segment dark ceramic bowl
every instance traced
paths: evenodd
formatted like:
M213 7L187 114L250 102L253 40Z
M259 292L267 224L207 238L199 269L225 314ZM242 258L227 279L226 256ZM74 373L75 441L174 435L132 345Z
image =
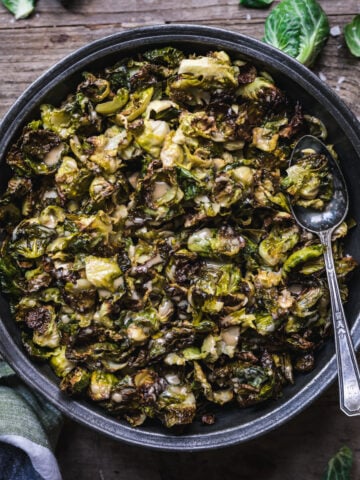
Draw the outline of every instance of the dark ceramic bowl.
M210 50L223 49L235 56L244 56L273 75L277 83L294 99L299 99L309 113L317 116L328 126L329 137L340 157L342 169L350 192L351 214L360 223L360 130L356 119L335 93L306 68L296 61L265 44L242 35L214 28L184 25L141 28L114 35L87 45L58 63L29 87L6 115L0 128L0 157L2 161L1 188L6 182L7 168L4 164L5 153L26 122L37 117L39 104L46 102L58 103L79 83L81 71L101 68L114 63L120 58L131 55L143 50L161 46L173 45L189 52L205 53ZM279 400L246 409L240 409L230 406L219 411L216 423L209 427L194 423L180 436L154 422L134 429L124 422L115 420L91 403L71 399L62 394L58 387L58 380L47 365L40 365L30 361L22 348L18 329L11 318L6 301L0 298L1 311L0 328L0 351L26 383L40 392L68 416L116 439L143 446L167 450L203 450L243 442L268 432L293 417L314 400L336 378L336 365L333 342L329 341L318 354L315 368L312 372L297 376L295 384L285 388L283 397ZM360 275L356 274L351 280L349 300L346 306L347 317L352 329L353 340L356 346L360 343L360 296L356 294L360 289ZM360 260L360 228L355 228L348 237L346 250L356 258Z

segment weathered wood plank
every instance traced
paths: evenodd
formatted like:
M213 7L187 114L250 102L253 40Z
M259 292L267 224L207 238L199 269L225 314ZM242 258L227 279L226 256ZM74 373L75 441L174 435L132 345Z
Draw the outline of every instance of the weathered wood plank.
M15 23L5 10L0 9L0 25L4 28L34 28L42 26L49 26L82 25L118 23L143 24L161 23L171 21L193 22L216 19L220 22L224 19L245 19L250 11L252 17L258 19L264 19L270 10L248 9L240 5L238 0L185 0L180 3L176 0L169 0L165 2L158 0L109 0L105 2L101 2L94 0L83 1L79 0L74 0L72 8L68 11L54 1L47 0L38 3L37 12L32 18ZM325 0L319 2L329 16L335 16L344 11L350 16L359 12L359 6L357 0L347 0L345 7L342 1Z
M119 31L124 30L124 26L115 23L107 25L98 25L90 28L86 25L79 25L75 27L47 27L16 30L16 36L9 35L8 31L0 28L0 41L1 49L0 62L2 86L0 93L0 116L2 116L24 89L49 67L69 53L91 41ZM350 107L359 118L360 116L360 105L358 101L358 79L360 75L360 62L352 57L345 46L343 37L331 37L315 67L315 72L321 73L322 78L326 78L326 82L333 88ZM228 28L261 39L263 32L263 23L256 20L246 21L235 19L230 22L205 21L200 23ZM335 18L340 26L347 22L347 16L339 15Z
M352 448L356 459L351 479L360 479L359 453L360 449L360 417L349 419L339 412L337 400L337 386L333 386L330 390L296 418L273 432L247 443L225 449L190 454L157 452L141 449L111 440L72 422L67 423L60 439L57 455L60 462L65 480L86 480L90 478L96 480L213 480L236 478L243 480L319 480L330 457L345 443Z

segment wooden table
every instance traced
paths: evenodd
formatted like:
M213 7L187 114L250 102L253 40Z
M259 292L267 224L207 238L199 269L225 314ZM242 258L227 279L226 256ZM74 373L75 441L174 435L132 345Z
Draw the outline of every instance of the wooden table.
M245 444L218 451L192 454L154 452L121 444L70 421L66 422L58 446L57 455L65 480L204 480L227 479L231 477L240 480L320 480L328 458L344 444L353 448L355 456L353 480L360 478L360 417L349 419L339 412L337 400L337 386L333 386L302 414L274 432ZM17 22L0 6L0 116L4 114L21 92L44 71L68 53L91 41L113 33L136 26L165 23L188 22L225 27L261 39L267 11L247 9L238 5L238 0L112 0L74 0L67 11L55 0L39 0L35 15L30 19ZM349 55L341 35L330 38L314 69L345 101L360 119L359 85L360 61ZM331 26L343 27L360 9L359 0L322 0L321 4L329 16Z

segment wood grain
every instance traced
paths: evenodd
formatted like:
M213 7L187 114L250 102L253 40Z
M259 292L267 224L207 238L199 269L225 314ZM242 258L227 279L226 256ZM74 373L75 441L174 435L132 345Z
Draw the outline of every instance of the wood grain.
M273 432L248 443L222 450L192 454L154 452L137 448L113 441L73 422L67 421L60 440L57 454L65 480L212 480L232 478L243 480L319 480L329 458L345 443L355 452L354 480L360 478L360 418L349 419L339 412L337 386L333 386L310 407L295 419ZM91 41L131 27L164 23L182 23L189 22L228 28L261 39L263 35L264 22L269 10L250 10L238 5L238 0L142 0L74 0L70 9L66 10L55 0L39 0L35 15L30 19L17 22L0 6L0 118L26 87L49 67L69 53ZM330 38L314 69L317 74L333 88L360 119L359 85L360 61L351 56L344 44L343 35ZM338 26L342 29L360 9L359 0L322 0L321 4L329 16L331 26Z
M57 454L65 480L160 480L296 480L320 480L330 457L344 444L352 448L355 458L354 466L351 479L355 480L360 478L360 417L349 419L339 412L337 400L337 386L332 386L329 391L295 419L263 437L244 444L210 452L188 453L168 453L147 450L116 442L85 428L71 422L66 423L59 444Z
M238 0L185 0L181 2L182 8L178 8L179 2L175 0L164 2L160 0L139 0L131 1L121 0L93 1L74 1L72 10L68 11L54 0L44 0L38 3L37 13L31 19L15 22L5 10L0 10L0 64L2 84L0 91L0 115L1 117L27 86L48 68L69 53L91 41L131 27L161 23L177 23L187 22L224 27L261 39L263 35L263 26L268 10L250 10L238 5ZM358 79L360 75L360 62L348 52L342 36L330 38L314 69L340 96L350 107L360 118L360 105L358 101ZM360 8L357 0L349 0L345 2L328 0L320 3L329 15L331 25L342 28Z

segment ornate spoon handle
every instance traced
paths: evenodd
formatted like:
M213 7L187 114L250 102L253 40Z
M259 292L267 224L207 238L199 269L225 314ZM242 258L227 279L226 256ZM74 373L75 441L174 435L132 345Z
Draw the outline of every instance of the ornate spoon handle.
M336 275L331 243L332 232L333 228L319 233L320 241L325 247L324 256L330 294L336 351L339 383L340 407L347 416L360 415L360 376L359 369L347 323L343 307Z

